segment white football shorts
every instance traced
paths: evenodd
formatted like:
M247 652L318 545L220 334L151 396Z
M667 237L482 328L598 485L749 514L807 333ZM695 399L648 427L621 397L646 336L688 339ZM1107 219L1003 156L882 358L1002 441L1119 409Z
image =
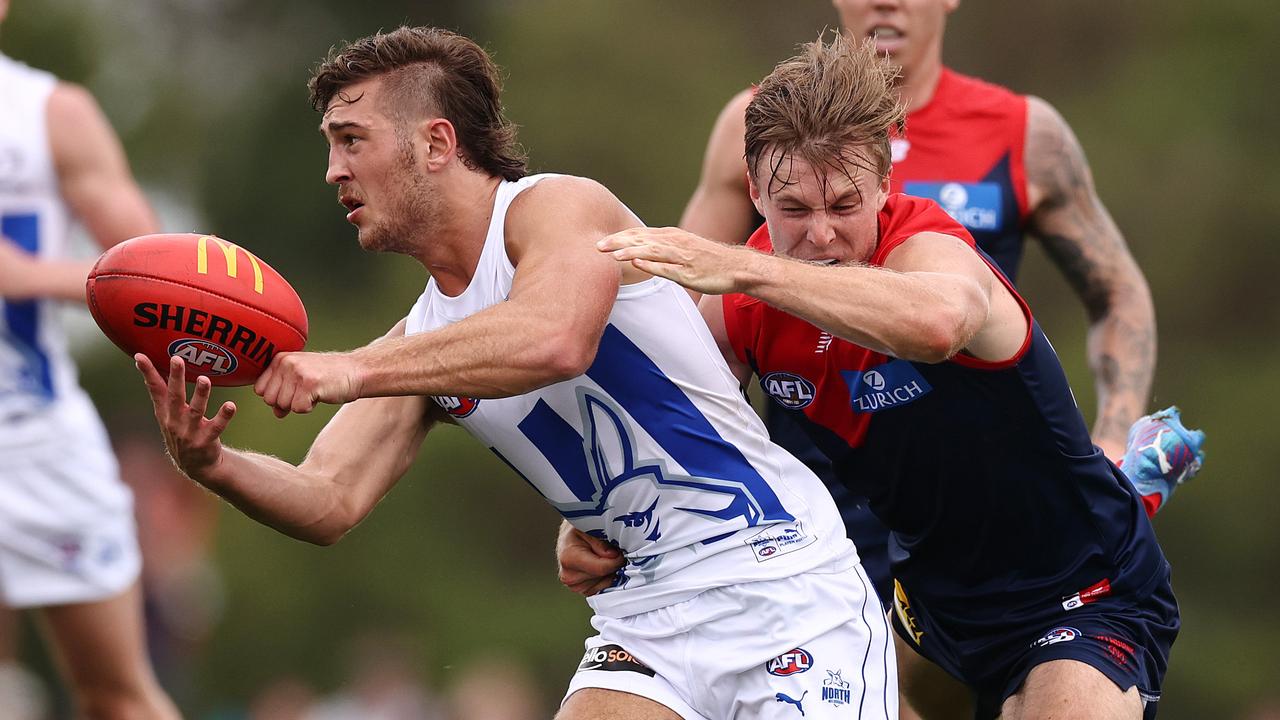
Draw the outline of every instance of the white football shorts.
M848 555L816 570L787 578L715 588L677 605L622 618L593 617L592 624L599 634L585 641L586 652L564 698L584 688L610 689L642 696L666 706L686 720L818 720L856 717L872 720L898 720L896 664L891 632L873 588L852 550Z
M72 396L43 412L0 421L0 605L20 608L98 601L118 595L137 579L141 566L131 491L120 479L118 467L101 423L87 398Z

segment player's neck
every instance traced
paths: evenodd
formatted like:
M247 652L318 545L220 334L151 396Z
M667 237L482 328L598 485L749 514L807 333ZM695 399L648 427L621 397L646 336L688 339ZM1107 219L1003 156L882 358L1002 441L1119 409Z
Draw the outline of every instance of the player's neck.
M932 99L936 91L944 69L941 60L940 48L936 55L926 59L910 70L904 67L898 85L899 96L906 105L908 113L916 111L926 106Z
M447 180L440 185L443 202L439 205L439 215L429 232L431 236L422 243L422 251L418 258L435 280L441 291L450 296L455 296L465 290L475 273L486 239L492 215L494 199L502 178L468 170L460 173L458 177Z

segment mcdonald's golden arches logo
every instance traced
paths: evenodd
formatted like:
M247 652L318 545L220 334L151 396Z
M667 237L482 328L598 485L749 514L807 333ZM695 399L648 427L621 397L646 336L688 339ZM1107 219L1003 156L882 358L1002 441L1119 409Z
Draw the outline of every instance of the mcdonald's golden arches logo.
M263 275L259 261L251 252L234 244L212 235L200 236L197 245L197 273L202 274L208 274L208 242L212 242L220 248L224 257L227 275L232 278L238 278L237 251L244 253L253 269L254 277L254 289L257 294L263 294Z

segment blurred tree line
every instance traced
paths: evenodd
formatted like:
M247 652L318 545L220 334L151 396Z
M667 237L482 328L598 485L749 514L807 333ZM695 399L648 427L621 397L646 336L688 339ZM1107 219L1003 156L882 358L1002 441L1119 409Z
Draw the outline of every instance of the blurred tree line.
M326 151L305 93L309 72L332 45L404 23L455 28L484 44L506 70L508 115L519 125L534 168L594 176L651 224L673 224L696 181L706 136L723 102L837 19L827 2L502 0L353 3L334 0L202 1L15 0L0 37L4 52L89 86L125 140L136 174L170 216L195 225L166 228L215 232L254 250L290 278L310 309L313 350L346 349L378 336L404 314L426 281L418 264L404 258L363 255L323 179ZM1209 434L1206 470L1155 523L1174 571L1185 627L1174 649L1161 717L1239 717L1278 697L1280 626L1272 605L1280 594L1280 521L1274 500L1275 470L1266 467L1268 401L1280 398L1280 295L1271 237L1280 222L1280 107L1273 92L1280 18L1270 0L1220 0L1212 5L1153 1L1005 2L964 3L950 21L945 56L950 66L1050 100L1073 125L1091 161L1099 190L1150 280L1160 321L1160 362L1151 409L1174 403ZM436 432L411 473L365 523L335 548L319 549L288 540L227 509L215 551L227 583L227 609L201 663L196 693L185 702L195 717L241 703L271 678L290 672L327 686L340 681L344 639L366 628L395 628L414 637L433 684L444 687L460 661L497 650L526 661L554 703L577 662L590 612L555 581L552 542L557 519L534 492L457 429ZM1084 312L1041 253L1031 251L1021 285L1069 368L1084 415L1092 419L1094 400L1084 354ZM145 395L120 352L99 342L83 358L84 380L116 432L153 432ZM228 441L297 461L332 410L278 422L245 389L222 394L242 404Z

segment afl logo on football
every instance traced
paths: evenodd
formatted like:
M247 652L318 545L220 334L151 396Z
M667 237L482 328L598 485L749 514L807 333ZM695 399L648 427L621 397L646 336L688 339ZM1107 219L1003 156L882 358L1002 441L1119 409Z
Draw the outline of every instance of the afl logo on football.
M796 648L772 659L766 663L766 669L771 675L783 677L806 672L813 666L813 657L809 652L801 648Z
M212 376L220 376L234 372L238 364L236 357L228 350L208 340L192 338L184 338L172 342L168 348L168 355L182 358L187 365L201 374Z
M439 405L451 416L457 418L464 418L472 414L478 406L479 400L474 398L457 397L447 396L435 396L434 400Z
M762 389L777 402L786 408L796 410L805 408L814 400L815 388L813 384L804 378L794 374L783 372L775 372L765 375L761 380Z

